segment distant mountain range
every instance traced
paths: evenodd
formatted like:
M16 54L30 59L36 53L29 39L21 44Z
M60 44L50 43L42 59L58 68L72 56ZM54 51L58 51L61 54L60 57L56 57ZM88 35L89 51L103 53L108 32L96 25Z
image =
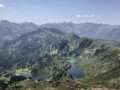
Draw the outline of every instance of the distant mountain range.
M120 41L120 27L116 27L118 28L115 28L111 30L108 32L104 32L97 38L109 40Z
M112 40L119 41L118 37L119 38L120 38L119 35L120 37L119 32L120 34L120 27L119 25L115 25L101 24L92 23L88 23L74 24L70 22L66 23L68 22L63 22L65 23L50 23L41 25L41 27L54 28L61 30L63 32L68 33L73 32L81 37L94 38L102 39L107 40ZM110 33L114 34L112 38L110 34Z
M31 23L26 22L22 23L15 23L4 20L0 21L0 44L2 44L2 43L7 41L12 40L17 37L28 32L30 32L38 29L38 26L30 22Z
M28 32L34 31L38 29L39 28L55 28L65 33L68 33L73 32L77 35L81 37L94 38L108 40L120 41L120 26L118 25L112 25L104 24L88 23L74 24L71 22L55 23L41 24L43 25L39 26L31 22L19 23L15 23L4 20L0 21L0 45L4 43L3 42L9 41L14 39L19 36Z

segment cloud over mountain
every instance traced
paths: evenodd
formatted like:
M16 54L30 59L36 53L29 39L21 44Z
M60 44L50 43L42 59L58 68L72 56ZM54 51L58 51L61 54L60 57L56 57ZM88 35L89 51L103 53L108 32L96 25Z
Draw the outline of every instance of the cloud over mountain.
M74 17L79 18L93 18L97 15L91 14L93 15L79 15L79 14Z
M3 7L1 8L6 7L4 5L0 3L0 7Z

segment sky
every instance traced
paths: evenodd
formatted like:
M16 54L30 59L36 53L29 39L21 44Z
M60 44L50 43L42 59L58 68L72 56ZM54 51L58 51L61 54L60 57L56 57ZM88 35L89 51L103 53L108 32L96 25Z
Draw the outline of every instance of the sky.
M19 23L24 22L32 22L38 24L38 25L46 23L52 23L65 22L82 23L91 22L96 23L100 23L116 25L120 25L120 0L0 0L0 20L6 20Z

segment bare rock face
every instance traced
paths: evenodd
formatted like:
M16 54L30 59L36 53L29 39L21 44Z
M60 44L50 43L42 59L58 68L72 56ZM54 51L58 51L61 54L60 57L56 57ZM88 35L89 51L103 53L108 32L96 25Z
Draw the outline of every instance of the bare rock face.
M86 48L90 46L93 41L88 39L83 40L79 45L79 48Z

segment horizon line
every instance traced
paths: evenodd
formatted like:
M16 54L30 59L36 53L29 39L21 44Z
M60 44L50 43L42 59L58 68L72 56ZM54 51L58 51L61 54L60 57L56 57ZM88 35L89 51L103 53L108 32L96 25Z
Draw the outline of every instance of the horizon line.
M17 22L9 20L0 20L0 22L4 21L8 21L8 22L20 24L25 23L32 23L37 25L40 26L44 24L55 24L66 23L79 24L83 24L87 23L98 24L109 25L113 25L120 26L120 24L112 24L104 23L92 22L86 22L76 23L71 21L67 21L57 22L50 22L38 24L34 22L30 21L27 21Z

